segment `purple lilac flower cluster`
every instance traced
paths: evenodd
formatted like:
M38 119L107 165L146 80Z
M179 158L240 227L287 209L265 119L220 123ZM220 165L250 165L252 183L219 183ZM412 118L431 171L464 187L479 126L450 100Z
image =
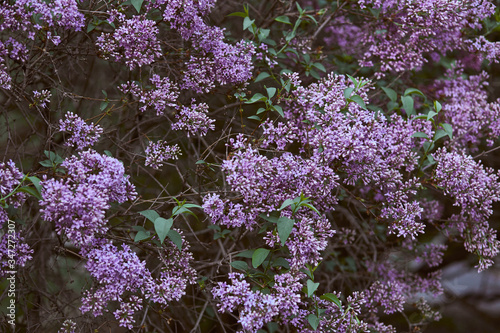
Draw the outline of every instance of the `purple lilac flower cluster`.
M164 140L160 140L156 142L150 141L145 151L146 155L146 160L145 164L155 169L159 169L163 164L165 162L171 159L178 159L178 157L181 153L179 146L177 144L172 146L167 144Z
M50 103L50 99L52 95L50 91L49 90L35 91L37 90L33 91L33 98L34 100L32 104L34 106L38 106L42 108L46 108L48 103Z
M8 215L4 208L0 207L0 229L4 228L8 223L8 228L3 232L0 241L0 278L8 271L13 271L17 269L12 266L24 267L27 261L32 259L33 250L26 243L24 238L19 231L15 230L15 224L10 224ZM26 199L26 194L22 192L13 193L20 184L24 177L21 171L17 168L12 160L5 162L0 162L0 198L3 206L11 205L18 208ZM15 265L11 264L14 259Z
M215 120L209 118L207 115L209 107L206 103L197 103L193 100L190 106L182 106L179 111L176 115L176 122L172 124L172 130L186 130L188 137L191 135L198 135L205 136L209 130L214 130L215 126L214 124Z
M454 205L461 207L461 212L450 217L450 227L456 228L465 242L465 247L469 252L477 254L479 258L478 270L481 271L493 265L493 259L500 251L500 243L496 236L496 231L490 227L487 221L493 212L492 207L493 203L500 200L500 190L499 175L494 173L493 169L483 167L480 163L475 161L471 156L459 151L448 152L445 148L441 148L433 155L438 164L433 176L437 186L442 187L445 194L451 196L455 201Z
M454 138L452 145L456 147L460 147L467 148L471 151L477 151L477 147L481 142L482 139L486 138L487 144L491 146L500 134L500 99L494 102L488 102L488 95L486 90L488 83L488 75L485 71L477 75L472 75L467 78L463 77L464 71L463 67L459 65L447 72L449 79L440 81L435 84L436 96L442 101L444 118L446 122L452 125Z
M370 67L376 64L380 65L380 70L377 74L379 78L388 72L401 72L421 67L427 60L424 55L434 52L444 55L447 51L460 50L471 52L487 52L486 59L494 59L500 44L485 43L484 38L470 43L463 32L469 29L480 29L482 20L494 14L496 8L490 1L482 0L471 1L464 3L455 1L435 0L430 0L415 2L410 0L400 1L377 1L359 1L360 8L364 8L369 4L371 8L380 10L380 17L373 26L373 30L367 29L361 44L368 46L360 65Z
M103 55L104 59L114 58L115 61L124 61L127 66L132 70L134 68L152 64L156 59L162 55L159 41L157 37L159 30L156 26L156 22L141 16L134 16L130 19L126 19L124 15L119 13L116 20L119 27L112 33L104 33L98 37L96 43Z
M149 107L153 108L156 112L158 116L164 114L166 107L178 108L176 102L179 96L179 88L167 77L161 77L154 73L150 79L152 87L142 88L135 82L127 82L126 84L122 84L119 88L121 92L125 94L130 93L136 98L138 98L141 105L139 109L143 112Z
M11 194L20 184L24 177L23 173L18 169L13 161L11 160L5 162L0 162L0 199L5 200L5 204L12 205L15 207L19 207L23 203L26 198L26 193L18 192ZM0 211L3 211L3 208L0 208Z
M85 291L80 310L84 313L89 311L95 316L101 315L105 312L110 301L119 301L120 307L112 313L122 326L132 329L135 321L133 317L136 312L142 309L144 299L167 305L171 300L178 300L185 294L185 290L188 284L196 283L196 272L189 266L193 258L189 251L189 246L183 238L183 247L181 251L170 241L163 247L158 249L158 254L162 262L160 272L156 278L146 266L146 262L140 260L136 253L127 245L122 245L122 250L104 239L95 239L82 248L82 254L88 259L86 268L97 283L93 289Z
M82 150L86 148L92 147L98 140L100 136L103 132L103 128L99 125L95 125L92 123L89 125L82 119L77 115L71 112L67 112L65 116L65 120L61 119L59 125L59 131L65 131L71 134L70 138L67 139L65 144L68 146L72 146L78 150Z
M218 307L220 312L231 311L239 308L239 317L238 321L242 326L243 330L240 332L256 332L263 327L265 323L275 320L289 321L294 316L298 314L299 306L301 302L301 297L300 292L302 285L297 278L289 274L275 275L275 285L271 288L270 293L265 294L258 290L253 291L250 284L246 281L243 274L235 273L229 273L228 277L231 281L231 285L224 282L218 282L217 286L212 289L212 295L220 300Z
M125 170L121 162L111 157L90 150L79 153L79 157L73 156L65 160L61 165L67 172L67 176L63 179L45 179L41 182L43 199L40 203L44 220L55 222L56 229L59 234L63 233L73 242L77 244L87 244L94 238L96 233L103 233L107 231L105 215L106 210L110 207L110 203L116 201L121 203L127 200L133 200L136 196L135 188L124 174Z

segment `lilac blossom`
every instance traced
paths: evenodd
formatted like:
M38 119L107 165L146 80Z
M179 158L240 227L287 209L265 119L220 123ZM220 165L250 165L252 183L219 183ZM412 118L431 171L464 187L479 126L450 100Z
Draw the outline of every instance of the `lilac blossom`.
M69 132L71 136L67 139L66 144L67 146L71 146L79 150L91 147L98 141L100 136L103 132L103 128L99 125L95 125L92 123L89 125L82 119L77 115L71 112L67 112L65 116L65 120L61 119L59 123L59 131L64 131Z
M11 160L5 162L0 162L0 199L6 200L6 204L12 205L15 207L19 207L26 199L26 193L21 192L17 192L11 195L11 194L20 184L24 177L23 173L18 169L13 161ZM8 198L4 199L4 198L10 195Z
M155 22L140 16L134 16L133 18L124 20L118 23L120 26L112 33L104 33L98 37L96 44L100 49L106 59L112 58L116 61L124 61L130 70L139 67L152 64L156 59L162 55L160 45L157 36L159 32Z
M82 300L82 305L80 309L83 313L90 312L96 317L108 311L108 303L112 301L119 301L121 306L112 313L122 326L131 329L135 321L133 317L135 313L141 309L144 299L167 305L169 301L178 300L185 294L187 285L195 283L196 273L190 266L190 262L194 259L189 251L189 246L183 238L183 247L181 251L170 241L166 241L166 246L158 249L158 254L163 263L157 277L146 266L146 262L139 259L136 253L127 245L122 245L120 249L105 239L95 239L82 248L82 254L88 259L86 268L97 283L92 289L86 291Z
M179 88L167 77L161 77L154 73L150 79L152 86L150 87L145 87L141 88L136 82L127 82L126 84L122 84L119 88L124 94L130 93L136 98L138 98L141 105L139 109L143 112L148 108L153 108L158 116L163 115L167 107L176 108L178 107L176 103L179 96Z
M205 136L209 130L215 130L214 120L208 117L208 105L205 103L200 103L196 104L193 100L190 106L182 106L179 111L176 115L176 121L172 125L172 130L186 130L188 137L191 135L196 135Z
M177 144L172 146L167 144L164 140L160 140L156 142L150 141L145 151L146 155L146 160L145 164L155 169L159 169L163 164L165 162L171 159L178 159L178 157L181 153L179 146Z
M67 170L67 178L58 180L54 178L46 179L42 182L42 201L40 201L42 215L44 220L55 222L57 232L66 234L69 239L78 244L84 244L89 242L94 238L96 233L103 233L107 232L105 212L110 207L110 203L116 201L121 203L127 200L133 200L136 195L134 187L125 176L123 164L114 158L99 154L91 150L89 151L81 152L79 157L74 156L67 159L60 165Z
M48 103L50 103L50 99L52 95L50 91L48 90L36 91L36 89L33 93L34 100L32 105L36 105L41 107L42 108L46 108ZM75 120L77 123L77 119L72 119Z

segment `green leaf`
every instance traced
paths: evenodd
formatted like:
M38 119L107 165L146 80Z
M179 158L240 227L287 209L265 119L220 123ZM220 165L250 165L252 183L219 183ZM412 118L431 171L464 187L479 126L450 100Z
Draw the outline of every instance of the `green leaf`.
M53 165L53 163L49 160L46 160L39 162L39 164L45 167L52 167Z
M279 209L279 211L280 211L294 203L294 200L292 199L286 199L283 203Z
M433 141L435 142L441 138L446 136L449 134L447 133L443 130L440 129L436 131L434 136Z
M265 79L266 78L270 77L270 74L266 72L261 72L254 81L254 82L258 82Z
M42 200L42 198L41 196L35 188L32 188L30 187L25 186L23 187L18 188L16 192L22 192L27 193L35 197L40 200Z
M348 74L345 75L351 80L357 89L358 85L358 81L352 76Z
M307 284L307 296L310 297L312 296L315 291L316 291L319 285L319 283L316 283L314 282L310 279L308 279Z
M253 250L247 250L243 251L238 254L234 255L237 257L252 258L253 254L254 254L255 250L251 249Z
M417 132L413 134L412 137L423 138L428 138L427 134L423 132Z
M248 16L248 14L247 13L239 12L233 12L235 13L231 13L227 15L228 17L235 16L242 17L244 18Z
M144 0L131 0L131 3L138 13L140 13L141 8Z
M440 124L444 129L446 133L449 137L451 139L453 139L453 130L451 125L447 123L444 123Z
M270 250L262 248L256 249L252 256L252 266L255 268L259 267L264 261L267 257L270 252Z
M266 39L269 35L270 31L270 29L266 29L260 28L262 29L259 29L258 37L260 41L262 41Z
M256 115L251 115L253 116L249 116L248 119L255 120L260 122L261 120L261 118L260 117Z
M146 211L142 211L138 213L142 215L152 222L155 222L156 219L160 217L158 213L156 211L152 210L144 210Z
M354 90L354 87L349 87L345 89L344 92L344 96L347 100L349 98Z
M274 96L276 92L276 88L272 87L268 87L270 88L266 88L267 93L269 97L270 100L273 96Z
M315 314L309 314L307 318L309 323L314 331L315 330L316 330L319 325L320 320L319 319Z
M272 267L282 267L286 269L289 269L290 267L289 262L285 259L281 257L279 257L272 262Z
M39 194L41 194L42 187L41 187L40 183L40 179L38 177L34 176L27 177L34 185Z
M419 90L415 88L409 88L405 90L404 96L407 96L412 94L416 94L420 95L425 98L425 95Z
M391 101L396 102L397 100L397 94L393 89L386 87L381 87L382 89L390 99Z
M176 245L179 250L179 252L182 248L182 238L180 234L175 230L171 230L168 232L168 236L171 241Z
M112 153L108 150L104 150L105 155L110 156L108 157L113 157Z
M317 213L317 214L321 216L321 214L315 207L308 203L301 203L300 206L303 206L307 207Z
M274 213L274 212L270 214L269 215L268 217L266 213L262 213L258 216L265 220L272 223L278 223L280 217L275 215L278 213Z
M250 100L246 101L245 104L251 104L255 103L259 101L263 101L267 100L267 97L266 97L260 93L257 93L251 97Z
M150 237L150 234L151 233L140 230L142 231L138 231L134 239L134 242L139 242Z
M277 16L279 17L275 18L275 21L282 23L283 23L287 24L292 25L288 16L283 15L281 16Z
M277 224L277 228L279 236L281 243L282 246L284 246L286 241L288 238L293 228L295 221L295 220L287 218L288 217L280 217L278 220Z
M163 244L164 240L167 236L173 224L173 218L165 219L161 217L158 217L154 222L154 224L155 230L159 238L161 243Z
M323 72L326 72L326 69L323 64L319 63L315 63L311 66L315 67Z
M402 96L401 99L403 106L407 115L409 116L415 114L414 106L414 102L412 97L410 96Z
M441 111L442 107L441 103L437 101L434 101L434 107L436 111L437 112L439 113Z
M331 293L326 293L319 298L325 300L332 302L337 305L340 309L342 308L341 303L337 296Z
M101 102L100 106L100 110L103 111L105 110L109 103L109 101L104 101L102 102Z
M280 114L280 116L284 118L284 113L282 107L278 105L273 105L272 108Z
M438 114L438 113L431 110L431 111L428 112L426 119L429 120L433 118L434 116Z
M205 164L207 163L203 160L199 160L194 164Z
M231 261L231 266L236 269L244 271L247 271L249 268L247 263L243 261L233 261L232 263Z
M365 103L362 98L358 95L355 95L347 99L348 102L354 102L360 106L361 108L366 110L367 109Z
M244 19L243 24L243 30L245 30L251 26L252 26L252 25L255 21L256 20L251 20L247 15Z
M87 33L88 33L94 30L97 26L92 20L88 25L87 28Z

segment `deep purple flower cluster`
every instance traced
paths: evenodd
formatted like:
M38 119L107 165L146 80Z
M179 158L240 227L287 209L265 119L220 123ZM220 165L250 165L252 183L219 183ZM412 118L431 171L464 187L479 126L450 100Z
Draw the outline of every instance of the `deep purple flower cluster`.
M71 136L67 139L65 144L68 146L72 146L78 150L83 150L83 149L92 147L98 140L100 136L103 132L103 128L101 126L87 123L77 115L71 112L67 112L65 116L65 120L61 119L59 123L59 131L69 132Z
M89 150L80 153L79 157L73 156L67 159L60 165L67 170L67 177L60 179L51 178L42 182L42 192L41 211L45 220L55 222L57 233L63 233L72 241L77 244L86 244L94 238L96 233L105 233L107 229L105 215L106 210L110 207L110 203L116 201L121 203L127 200L132 200L136 197L135 188L124 174L125 170L121 162L111 157Z

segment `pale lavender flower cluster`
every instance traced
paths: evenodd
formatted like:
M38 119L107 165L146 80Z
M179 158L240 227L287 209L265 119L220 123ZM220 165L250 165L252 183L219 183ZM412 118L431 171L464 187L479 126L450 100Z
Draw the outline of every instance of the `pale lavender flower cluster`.
M107 231L105 215L106 210L110 207L110 203L115 201L121 203L127 200L133 200L136 196L135 188L124 174L125 170L121 162L111 157L89 150L80 153L80 157L72 156L64 161L60 166L67 170L67 177L59 180L52 178L41 182L43 199L40 203L44 220L55 222L56 229L59 234L63 233L72 241L77 244L87 244L94 238L96 233L103 233Z
M69 319L68 319L64 321L62 326L58 331L57 333L76 333L77 326L75 322Z
M119 26L113 33L104 33L98 37L96 43L106 59L112 58L116 61L124 61L127 66L132 70L134 68L152 64L156 59L162 55L160 45L157 36L159 32L155 21L147 19L141 16L134 16L130 19L126 19L122 13L117 19Z
M98 140L100 136L103 132L103 128L99 125L95 125L92 123L89 125L82 119L77 115L71 112L67 112L65 116L65 120L61 119L59 123L59 131L65 131L70 133L72 135L67 140L65 144L68 146L72 146L78 150L82 150L86 148L92 147Z
M135 98L139 98L141 105L139 109L143 112L149 107L154 109L158 115L162 115L167 107L178 108L176 102L179 96L179 88L167 77L161 77L154 73L150 79L153 87L141 88L136 82L127 82L126 84L122 84L119 88L124 94L131 93Z
M205 136L208 132L208 130L214 130L215 126L214 124L215 120L208 117L209 106L205 103L195 103L193 100L190 106L181 106L179 112L175 115L176 121L172 125L172 130L183 130L187 131L188 138L191 135L196 135Z
M182 154L179 147L177 144L172 146L167 144L164 140L160 140L156 142L150 141L145 151L146 155L146 160L145 164L155 169L159 169L163 164L165 162L171 159L178 159L178 156Z
M462 152L449 152L442 147L433 155L438 164L433 177L437 185L443 188L444 193L452 197L455 201L454 205L462 208L460 214L454 215L450 218L450 225L458 230L465 243L465 248L470 252L479 255L479 272L494 264L492 258L500 253L500 243L496 236L496 231L489 226L487 220L493 212L492 204L500 200L500 190L499 175L493 173L493 169L484 167L470 156Z
M32 105L36 105L41 107L42 108L48 107L47 106L47 104L50 103L50 99L52 95L50 91L48 90L36 91L36 89L33 93L34 100Z

